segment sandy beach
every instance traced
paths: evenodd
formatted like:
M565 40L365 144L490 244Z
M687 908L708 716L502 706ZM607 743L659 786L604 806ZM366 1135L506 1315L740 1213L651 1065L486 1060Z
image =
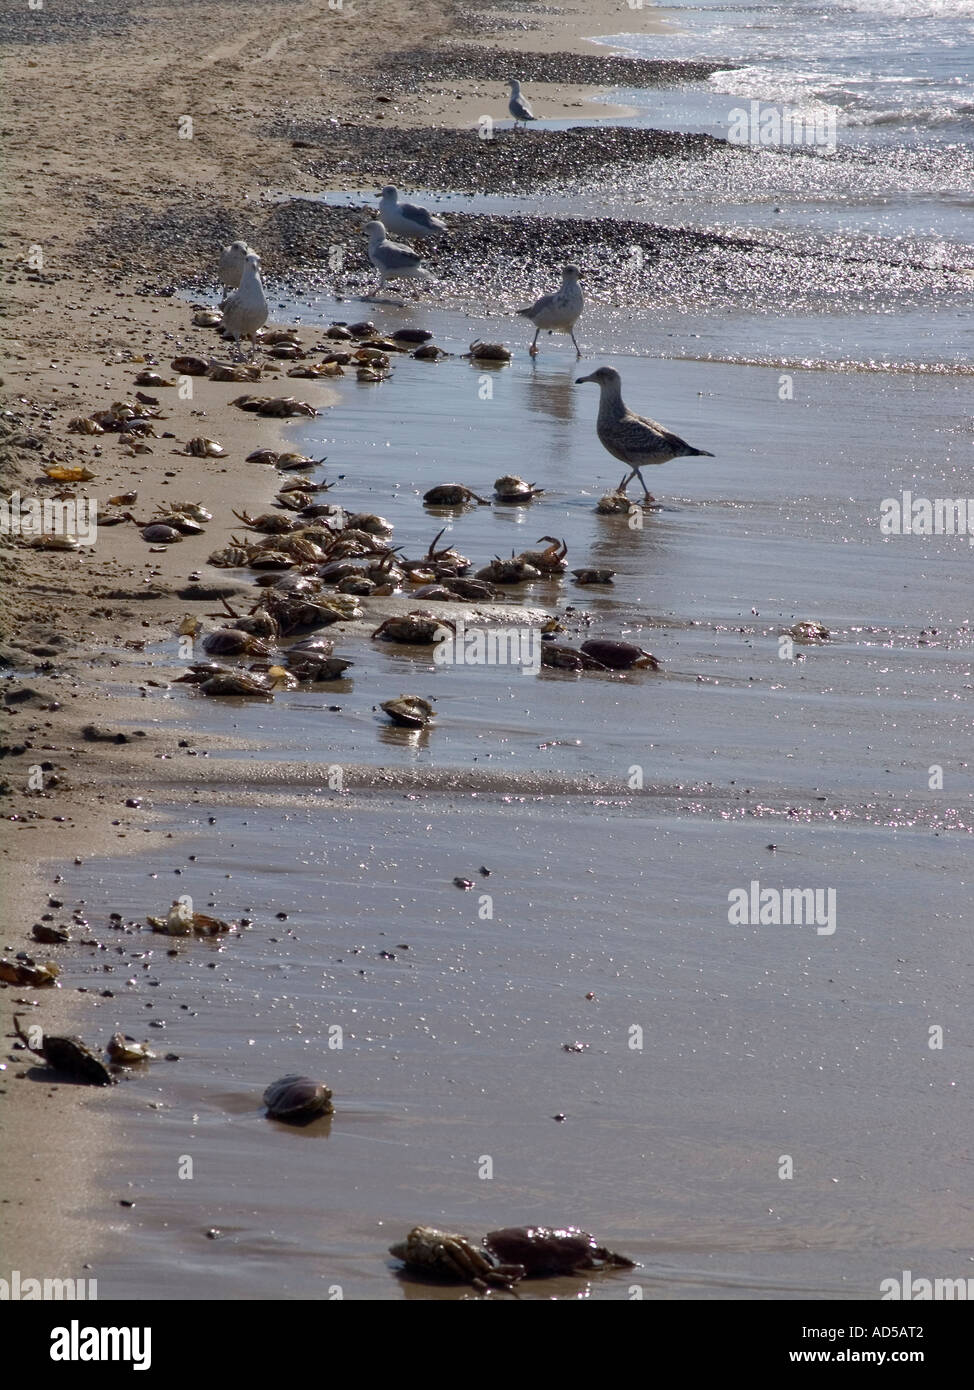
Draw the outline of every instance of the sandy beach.
M611 90L699 88L729 58L617 57L594 36L665 31L652 7L384 1L379 25L367 5L185 3L32 11L0 29L8 82L0 460L4 496L88 498L131 519L99 528L95 547L58 551L2 536L3 958L58 962L59 988L0 984L0 1127L5 1177L0 1233L5 1268L69 1277L97 1274L105 1297L321 1297L336 1280L351 1298L455 1298L465 1290L390 1278L387 1246L420 1220L484 1230L559 1212L636 1258L646 1298L868 1298L898 1258L943 1260L962 1245L967 1120L951 1105L961 1065L900 1041L946 1019L962 1051L972 1045L961 988L971 965L951 893L963 879L971 790L961 719L927 717L968 699L972 635L949 597L963 581L964 538L906 561L877 535L877 503L905 487L955 489L964 445L966 253L850 240L828 256L806 238L686 210L733 200L744 178L822 195L802 151L776 165L706 132L646 127ZM408 595L372 596L327 634L355 665L348 680L259 700L205 700L180 684L179 625L251 609L260 593L253 570L208 563L294 476L247 457L259 448L321 457L322 499L391 518L404 553L420 555L440 527L480 565L554 528L575 563L612 567L612 592L545 582L492 604L443 603L443 618L541 629L556 614L566 641L622 634L662 659L662 675L485 679L370 638L378 622L416 606ZM559 339L533 364L515 308L570 258L586 275L586 336L638 400L719 457L710 472L669 464L644 533L593 510L620 467L594 446L595 395ZM260 386L193 376L191 392L136 381L147 370L175 383L180 357L228 360L228 345L193 316L218 302L216 254L238 236L260 247L273 328L295 327L304 359L263 356ZM434 197L452 232L432 256L436 287L414 306L374 305L362 231L377 190L389 179ZM340 1174L306 1230L297 1201L270 1195L280 1158L257 1106L265 1082L303 1066L312 1052L327 1070L338 1112L318 1145L288 1133L295 1193L314 1190L323 1146ZM770 863L833 885L850 908L836 941L726 934L727 888L771 875ZM119 1026L177 1057L108 1092L55 1078L15 1040L13 1018L101 1042ZM326 325L364 319L381 335L427 326L448 355L435 364L393 355L388 379L293 378L290 370L347 347ZM486 491L507 466L547 489L539 509L472 507L461 519L421 505L424 489L452 479ZM249 928L227 942L172 943L143 927L182 891ZM144 451L70 425L143 389L160 401ZM917 1147L886 1154L882 1135L902 1103L943 1164L938 1192L914 1181ZM382 724L376 704L407 689L436 697L439 724L416 737ZM202 535L151 547L138 529L182 498L211 512ZM506 77L522 79L544 127L514 135L506 117ZM261 418L232 404L248 390L309 402L311 414ZM813 618L832 639L779 661L781 635ZM477 337L511 345L513 363L493 373L463 355ZM775 1163L797 1147L809 1184L783 1198ZM204 1175L192 1194L172 1174L189 1142ZM477 1157L498 1151L498 1182L474 1182ZM69 927L70 944L38 945L36 924ZM921 945L896 910L915 888ZM627 1298L626 1276L595 1281L602 1297ZM352 1040L344 1053L324 1050L335 1020ZM220 441L218 458L186 452L198 436ZM930 766L948 769L942 797L927 787ZM494 896L497 919L476 917L481 892ZM647 1031L645 1061L628 1043L634 1025ZM893 299L907 329L886 342ZM546 1281L538 1297L575 1296Z

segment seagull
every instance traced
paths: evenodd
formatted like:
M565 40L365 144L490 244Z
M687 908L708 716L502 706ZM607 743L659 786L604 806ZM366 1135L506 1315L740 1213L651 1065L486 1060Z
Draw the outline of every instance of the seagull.
M514 128L516 129L519 122L533 121L537 119L526 101L522 99L521 94L520 82L514 78L507 83L511 89L511 95L508 105L509 112L514 119Z
M713 453L693 447L658 423L629 411L621 397L621 379L617 370L601 366L588 376L576 379L576 384L592 381L599 386L601 394L596 429L600 442L611 455L629 465L631 470L616 490L623 493L633 477L638 476L644 489L646 502L654 501L639 470L648 464L659 465L679 456L699 456L714 457Z
M542 296L529 306L516 311L518 315L528 317L537 329L529 351L532 356L538 354L537 340L541 330L564 332L571 336L578 358L582 355L574 335L574 326L584 307L582 292L578 283L579 271L575 265L565 265L562 272L562 284L556 292Z
M256 355L258 330L266 323L269 311L259 272L260 261L257 253L251 250L245 258L239 285L228 297L223 307L223 330L233 337L238 360L241 356L240 339L247 336L251 341L251 359Z
M219 279L224 286L233 289L239 287L248 254L257 254L245 241L239 240L226 247L222 248L219 261Z
M447 223L433 215L425 208L411 203L398 201L398 191L393 185L382 188L379 218L390 235L397 235L422 240L435 236L439 232L448 232Z
M380 273L379 290L383 289L388 280L414 278L427 279L429 274L423 269L421 256L417 252L386 238L386 229L381 221L372 220L365 226L369 236L368 256L371 263Z

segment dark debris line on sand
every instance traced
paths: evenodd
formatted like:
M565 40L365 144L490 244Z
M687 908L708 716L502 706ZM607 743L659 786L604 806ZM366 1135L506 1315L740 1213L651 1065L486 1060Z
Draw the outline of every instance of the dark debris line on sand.
M715 72L735 68L736 64L726 61L684 61L632 58L612 55L507 51L469 46L429 50L414 49L378 63L375 70L383 75L388 92L420 90L425 82L439 80L466 80L506 82L515 71L522 82L625 87L642 87L672 85L705 80Z

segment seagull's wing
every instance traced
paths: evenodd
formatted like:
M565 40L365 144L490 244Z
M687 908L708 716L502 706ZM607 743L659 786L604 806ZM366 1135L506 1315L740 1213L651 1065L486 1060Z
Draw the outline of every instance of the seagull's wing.
M444 230L447 226L443 221L430 213L426 208L409 203L400 203L397 209L404 219L428 230Z
M536 119L533 112L528 104L520 97L516 98L512 98L509 104L509 109L516 118L522 120L532 120Z
M417 268L421 265L422 257L417 253L399 244L387 240L382 242L374 249L374 259L378 262L387 270L399 270L409 268Z
M540 297L531 305L516 311L518 315L531 318L540 313L550 308L554 303L555 295L549 294Z

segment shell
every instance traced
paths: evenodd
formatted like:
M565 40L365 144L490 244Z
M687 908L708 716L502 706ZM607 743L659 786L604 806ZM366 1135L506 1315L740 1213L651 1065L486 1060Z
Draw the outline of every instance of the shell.
M537 488L534 484L530 484L516 475L504 475L495 481L494 485L495 495L501 501L528 501L534 496L543 492L542 488Z
M425 330L409 328L396 329L390 336L394 342L405 344L422 344L430 341L433 336L432 332Z
M605 639L594 639L582 643L581 652L593 657L604 666L614 670L622 670L637 667L645 667L655 671L660 670L660 663L654 656L631 643Z
M117 1065L134 1065L147 1060L156 1059L156 1054L152 1052L147 1043L137 1043L119 1032L114 1034L107 1045L105 1051L109 1061Z
M205 376L210 368L209 360L193 355L186 354L175 357L170 362L171 369L182 375L197 376Z
M207 309L198 311L193 315L192 322L193 326L202 327L217 327L221 325L223 321L223 315L221 311Z
M334 1113L331 1089L324 1084L299 1075L288 1075L269 1085L263 1093L263 1102L267 1110L267 1118L303 1125L320 1116Z
M144 527L141 532L142 538L149 543L160 544L168 544L176 542L182 539L181 532L174 527L160 523L153 523Z
M475 360L509 362L512 357L511 351L502 344L488 343L478 340L470 345L469 357Z
M422 697L403 695L395 699L381 703L381 709L387 713L393 722L404 727L415 729L426 727L436 715L431 703Z
M583 568L571 571L576 581L579 585L597 584L612 584L615 572L608 569Z
M187 455L201 457L224 457L227 451L218 441L204 437L194 437L187 442L184 451Z

